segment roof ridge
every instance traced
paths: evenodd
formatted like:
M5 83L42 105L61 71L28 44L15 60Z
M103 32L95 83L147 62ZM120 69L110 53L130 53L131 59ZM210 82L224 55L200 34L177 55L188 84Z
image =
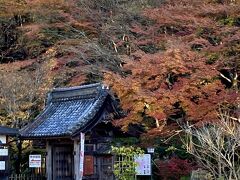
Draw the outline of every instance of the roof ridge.
M48 97L47 104L56 100L58 101L65 100L69 100L77 98L91 98L96 97L104 91L108 91L108 87L103 85L102 83L93 83L95 84L90 84L79 86L70 87L60 88L53 89L53 90L49 92Z
M53 88L52 92L58 92L67 91L76 90L85 89L99 87L101 86L103 90L104 88L105 90L105 86L101 83L96 83L92 84L89 84L77 86L69 87L55 88Z

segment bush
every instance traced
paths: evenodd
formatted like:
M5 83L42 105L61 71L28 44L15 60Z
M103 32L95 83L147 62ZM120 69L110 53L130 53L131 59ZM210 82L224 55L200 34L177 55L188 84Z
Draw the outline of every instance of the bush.
M193 164L193 163L186 159L186 160L181 159L177 157L172 157L171 159L167 160L157 160L156 162L158 170L158 177L159 175L161 179L172 180L177 180L184 176L189 176L192 170L196 169L196 165Z
M127 180L134 179L135 174L136 176L136 172L135 168L137 167L137 163L134 161L134 157L137 156L141 155L145 152L139 148L140 147L136 148L132 146L129 147L123 146L119 147L112 147L112 151L116 157L115 163L114 166L114 173L116 177L120 180Z

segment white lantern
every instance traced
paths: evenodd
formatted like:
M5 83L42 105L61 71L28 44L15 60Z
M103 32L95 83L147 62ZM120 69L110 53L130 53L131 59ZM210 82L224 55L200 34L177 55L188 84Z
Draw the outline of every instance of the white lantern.
M147 150L148 153L154 153L155 149L154 147L148 147Z

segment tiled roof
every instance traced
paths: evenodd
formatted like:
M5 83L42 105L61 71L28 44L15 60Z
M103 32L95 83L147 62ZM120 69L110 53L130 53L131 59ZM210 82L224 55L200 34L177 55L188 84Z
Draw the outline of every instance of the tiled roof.
M17 135L18 133L18 129L6 127L0 126L0 135Z
M106 100L109 95L108 90L98 83L99 84L94 84L75 87L67 88L62 88L54 89L48 96L48 100L47 105L44 111L30 124L21 130L21 137L30 137L37 138L46 137L50 137L71 136L78 131L85 128L94 119Z

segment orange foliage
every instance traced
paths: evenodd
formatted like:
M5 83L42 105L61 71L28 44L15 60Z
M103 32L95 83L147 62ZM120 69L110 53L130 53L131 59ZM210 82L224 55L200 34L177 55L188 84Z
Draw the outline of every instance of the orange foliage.
M238 95L235 90L227 89L220 76L220 71L225 68L234 69L239 73L240 64L237 60L238 56L232 53L230 58L226 56L226 51L229 51L230 46L239 53L233 42L239 42L239 31L236 30L237 23L228 24L228 18L233 19L239 15L239 4L214 4L207 2L191 1L176 1L172 0L167 2L159 8L152 8L146 9L143 13L145 17L150 18L152 24L141 23L134 21L131 25L130 31L133 46L141 48L137 50L128 57L124 59L126 63L122 69L127 72L123 76L110 72L106 73L105 80L117 94L121 101L123 109L127 112L127 116L115 124L127 131L130 124L139 124L144 125L149 135L170 134L176 129L176 122L188 121L192 123L200 124L205 121L215 121L217 117L216 109L220 103L236 103ZM145 121L149 121L149 117L155 119L155 126L147 126ZM230 37L235 36L235 41Z

